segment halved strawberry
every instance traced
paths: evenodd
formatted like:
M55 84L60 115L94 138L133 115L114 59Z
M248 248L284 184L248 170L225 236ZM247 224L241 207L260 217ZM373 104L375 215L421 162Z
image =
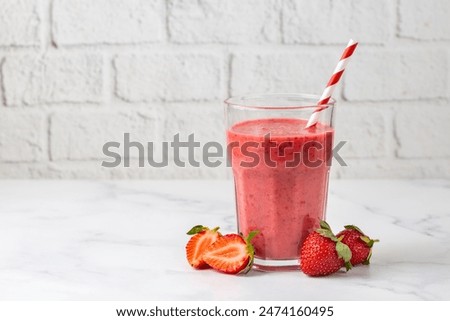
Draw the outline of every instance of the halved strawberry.
M204 254L207 248L221 237L221 235L218 231L219 227L210 230L210 229L201 225L197 225L187 232L188 235L194 235L188 242L186 246L186 255L187 259L191 266L197 269L201 269L208 268L208 266L203 259Z
M245 239L242 235L234 234L229 234L220 238L207 249L203 257L204 261L215 270L229 274L247 273L252 268L254 257L254 249L251 241L259 231L252 231Z

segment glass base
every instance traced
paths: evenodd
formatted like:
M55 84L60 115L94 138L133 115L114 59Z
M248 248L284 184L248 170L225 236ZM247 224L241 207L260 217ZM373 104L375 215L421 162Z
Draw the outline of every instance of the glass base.
M255 257L254 260L253 269L259 271L269 272L286 271L291 271L300 270L300 267L298 259L286 260L276 260L260 259Z

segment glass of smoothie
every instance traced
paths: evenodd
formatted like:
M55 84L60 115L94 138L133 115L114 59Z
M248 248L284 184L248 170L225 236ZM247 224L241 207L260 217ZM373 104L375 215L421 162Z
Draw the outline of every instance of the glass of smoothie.
M331 99L328 104L323 105L316 125L306 129L305 127L310 116L318 107L319 96L303 94L257 94L230 98L225 101L228 160L231 165L234 177L238 231L246 235L251 231L258 229L259 233L253 240L255 251L255 259L254 268L266 271L299 269L299 250L304 240L309 233L319 226L319 221L325 219L329 173L331 164L334 130L333 114L335 101Z

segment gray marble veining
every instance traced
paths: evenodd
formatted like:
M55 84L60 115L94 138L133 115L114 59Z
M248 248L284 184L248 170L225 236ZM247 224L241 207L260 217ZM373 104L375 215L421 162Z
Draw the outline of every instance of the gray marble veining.
M184 246L188 239L185 232L195 224L218 226L225 232L235 232L234 196L232 182L225 181L0 181L0 299L58 300L62 299L87 300L450 300L450 181L400 181L362 180L358 181L331 181L327 218L336 231L345 224L353 223L359 226L368 234L381 240L375 247L371 266L356 268L348 273L343 272L324 278L310 278L299 272L264 273L252 271L249 275L236 277L217 273L210 270L196 272L185 261Z

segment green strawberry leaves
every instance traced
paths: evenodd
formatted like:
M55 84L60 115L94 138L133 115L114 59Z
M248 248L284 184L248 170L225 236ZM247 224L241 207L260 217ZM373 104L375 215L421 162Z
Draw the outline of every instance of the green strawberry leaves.
M322 220L321 222L320 220L320 228L316 230L316 232L323 236L332 240L335 242L339 241L338 240L332 231L331 228L328 223Z
M339 258L341 258L344 260L344 264L346 268L347 271L351 269L353 267L352 266L350 262L352 255L350 248L339 240L340 241L336 242L336 250Z
M339 240L335 236L332 231L324 229L317 229L316 232L323 236L332 240L336 242Z
M327 222L323 220L321 220L320 223L321 230L322 229L331 231L331 228Z
M370 263L370 259L372 255L372 250L370 250L369 254L366 259L366 260L361 263L364 265L369 265Z
M201 225L197 225L193 227L187 232L187 235L194 235L199 233L208 229L208 228Z
M345 225L344 228L347 229L352 229L357 231L363 235L365 235L362 231L362 230L357 227L358 226L352 225Z
M193 227L187 232L187 235L194 235L199 233L205 231L209 230L209 228L201 225L197 225ZM219 228L218 226L211 231L216 232Z
M245 269L240 272L239 274L247 274L251 269L253 265L254 261L254 248L251 241L259 232L258 230L252 230L254 231L250 231L246 238L240 233L241 236L246 242L247 251L250 257L250 259Z
M245 239L248 244L251 244L252 239L260 232L257 230L252 230L254 231L250 231L248 235Z
M377 239L370 239L368 236L364 235L359 237L369 248L373 248L371 247L373 246L375 242L379 242L379 240Z
M328 238L335 242L336 244L336 251L338 255L339 258L343 259L344 263L345 266L347 271L351 269L352 268L352 264L350 262L352 255L352 253L350 249L347 245L342 242L343 236L339 238L336 237L328 223L324 221L320 221L320 228L316 230L316 232L323 236Z

